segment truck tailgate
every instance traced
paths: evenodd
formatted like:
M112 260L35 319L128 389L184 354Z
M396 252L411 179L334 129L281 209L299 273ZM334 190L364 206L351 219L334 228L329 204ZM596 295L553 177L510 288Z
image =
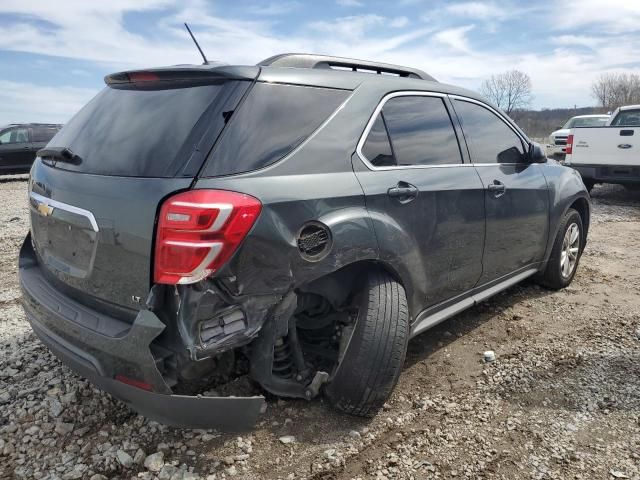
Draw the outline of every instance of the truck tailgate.
M566 159L567 164L634 166L640 165L640 128L636 127L590 127L588 128L576 128L572 130L573 139L572 146L572 152Z

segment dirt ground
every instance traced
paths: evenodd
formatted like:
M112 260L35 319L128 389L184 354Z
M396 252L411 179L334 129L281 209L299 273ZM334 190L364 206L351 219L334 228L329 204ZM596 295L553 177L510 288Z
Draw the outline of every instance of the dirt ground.
M593 192L593 214L589 242L573 284L561 292L550 292L530 283L521 284L441 324L411 342L404 371L390 401L375 418L365 420L338 414L320 400L310 402L269 399L267 409L254 431L239 436L168 428L134 414L128 408L71 373L32 334L19 304L17 253L28 228L26 177L0 178L0 461L0 478L99 479L110 478L209 479L232 478L271 479L445 478L640 479L640 193L615 186L597 186ZM482 362L482 351L495 350L498 360L489 364Z

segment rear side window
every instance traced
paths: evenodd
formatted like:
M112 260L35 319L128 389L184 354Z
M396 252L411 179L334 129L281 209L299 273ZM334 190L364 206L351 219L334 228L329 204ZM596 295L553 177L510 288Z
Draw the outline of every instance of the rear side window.
M463 128L465 138L469 147L471 159L474 163L517 163L524 161L524 148L520 138L507 124L491 111L479 105L469 102L458 100L454 100L455 109Z
M640 110L628 110L626 111L620 111L613 121L611 125L614 126L640 126Z
M47 142L53 138L58 131L58 129L54 127L35 127L32 131L33 138L32 139L33 142Z
M240 173L259 169L274 163L292 151L311 135L346 99L350 92L344 90L277 84L257 83L234 115L204 168L203 176L208 177Z
M216 137L224 126L228 114L235 106L230 98L235 98L234 91L246 88L250 82L233 81L211 85L155 89L117 88L106 87L68 122L49 143L49 147L67 147L82 159L79 165L57 162L57 168L102 175L148 177L172 177L178 175L192 176L184 173L184 169L206 129L217 129Z
M402 96L392 98L385 103L366 140L362 152L372 165L377 166L395 165L403 166L455 164L463 162L452 121L441 97L417 96ZM385 141L387 133L390 139L389 150Z

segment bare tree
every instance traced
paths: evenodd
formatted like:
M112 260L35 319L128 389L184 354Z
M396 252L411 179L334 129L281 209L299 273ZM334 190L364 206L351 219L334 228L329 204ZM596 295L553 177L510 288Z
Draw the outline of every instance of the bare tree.
M532 99L532 85L530 77L525 73L518 70L512 70L499 74L493 75L482 83L481 88L481 93L509 115L515 110L524 108L529 105Z
M607 74L602 74L593 82L591 87L592 95L599 103L603 108L608 108L608 104L610 100L610 93L613 88L615 81L615 74L605 73Z
M603 73L593 82L591 87L592 95L599 103L603 108L611 110L623 105L635 104L640 103L640 75L632 73Z

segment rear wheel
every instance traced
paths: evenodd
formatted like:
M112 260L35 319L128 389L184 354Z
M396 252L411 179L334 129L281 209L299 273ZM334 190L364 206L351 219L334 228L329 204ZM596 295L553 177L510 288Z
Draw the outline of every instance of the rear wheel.
M569 209L563 219L553 246L552 252L545 270L540 279L540 283L548 288L559 289L569 286L575 275L583 248L584 237L582 220L579 213L573 209Z
M333 377L327 385L325 391L326 395L335 407L347 413L362 416L372 416L384 403L397 383L405 359L409 334L409 316L405 291L403 287L386 272L376 269L367 273L364 282L364 286L356 297L355 305L358 309L356 323L341 360Z

